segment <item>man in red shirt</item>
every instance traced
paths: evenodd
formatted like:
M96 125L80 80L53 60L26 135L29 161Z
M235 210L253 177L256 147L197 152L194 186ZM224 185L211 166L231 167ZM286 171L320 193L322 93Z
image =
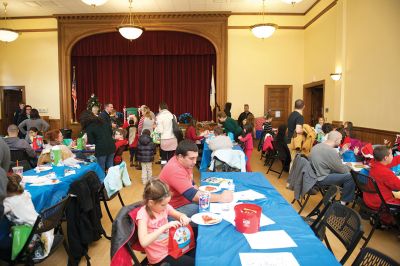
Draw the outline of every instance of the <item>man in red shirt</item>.
M393 157L391 150L385 146L379 146L374 149L373 153L374 157L374 161L371 165L371 169L369 175L374 178L384 199L387 203L394 204L398 204L400 209L400 200L393 197L392 191L400 190L400 178L397 177L390 168L399 164L400 164L400 156ZM363 193L363 199L367 206L373 209L379 209L381 202L380 198L377 194Z
M195 166L198 155L198 147L192 140L182 140L179 144L175 152L175 156L169 160L160 173L159 178L168 185L172 195L171 200L169 204L177 210L186 214L189 218L194 214L198 213L198 203L200 194L193 180L193 167ZM231 202L233 199L233 195L232 191L225 190L220 194L211 194L211 202Z

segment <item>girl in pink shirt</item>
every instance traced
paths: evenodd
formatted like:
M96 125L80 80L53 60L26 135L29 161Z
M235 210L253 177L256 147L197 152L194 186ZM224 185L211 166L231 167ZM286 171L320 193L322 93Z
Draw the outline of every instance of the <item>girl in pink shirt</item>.
M253 150L253 138L252 136L253 128L251 124L246 124L243 129L243 136L239 136L238 139L242 142L244 143L244 153L245 153L247 157L246 166L246 171L248 172L252 172L250 162L251 157Z
M169 255L168 254L169 228L175 227L175 228L189 224L190 220L186 215L173 209L173 207L168 204L171 198L170 191L165 183L158 179L152 179L146 184L143 195L144 205L137 213L138 235L139 241L141 245L145 250L149 263L155 266L164 263L168 263L172 266L189 265L194 265L194 257L195 251L193 250L176 259ZM176 221L168 222L168 215L176 219Z

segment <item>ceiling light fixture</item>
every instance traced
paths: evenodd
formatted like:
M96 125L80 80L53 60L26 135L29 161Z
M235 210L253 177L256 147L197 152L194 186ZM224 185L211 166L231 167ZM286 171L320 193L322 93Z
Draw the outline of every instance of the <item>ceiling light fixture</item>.
M10 42L14 41L18 38L19 34L18 32L7 28L0 28L0 41L6 42ZM4 12L5 14L4 19L5 27L7 27L7 2L4 2L3 4L4 8Z
M278 27L276 24L270 23L264 23L265 5L265 0L263 0L263 7L262 11L263 23L254 25L250 27L251 30L255 37L263 39L265 38L269 38L275 31Z
M117 29L122 36L127 39L131 41L140 37L144 31L144 28L139 26L135 26L132 17L132 0L129 0L129 22L128 24L124 24L125 19L124 19L119 27L117 27Z
M331 74L330 75L332 80L337 81L341 79L341 77L342 73L333 73Z
M81 1L88 5L90 5L94 7L99 6L104 4L109 0L83 0Z
M295 5L295 4L300 2L303 0L281 0L284 2L288 4L290 4Z

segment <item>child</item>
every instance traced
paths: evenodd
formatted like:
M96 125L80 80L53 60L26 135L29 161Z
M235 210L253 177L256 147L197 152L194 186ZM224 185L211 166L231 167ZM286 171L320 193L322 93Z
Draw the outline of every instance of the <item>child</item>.
M193 250L176 259L168 255L169 229L173 227L185 226L189 224L190 220L186 215L173 209L173 207L168 204L171 198L170 192L166 184L158 179L152 179L145 185L143 196L144 206L140 208L137 214L138 236L140 244L145 250L149 263L153 265L160 265L163 263L169 263L171 266L176 265L194 265L194 257L195 251ZM176 221L168 222L168 215L176 219Z
M139 137L136 154L136 160L141 163L142 171L142 183L145 185L150 179L152 175L152 162L154 161L154 157L155 145L152 140L150 136L150 130L146 129L144 129L141 136Z
M124 129L116 129L114 133L115 147L114 165L117 165L121 163L122 161L122 152L125 150L124 146L125 148L128 144L128 142L125 138L126 132Z
M20 184L21 180L20 176L16 174L8 175L7 196L4 200L4 213L10 222L16 225L27 225L32 226L35 224L38 214L35 209L29 192L24 190L23 186ZM49 253L54 239L54 229L40 234L35 234L30 242L29 246L33 251L34 258L39 259L46 257Z
M135 115L130 115L128 118L128 124L129 122L128 131L128 140L130 156L130 167L134 167L134 160L137 144L138 136L137 132L137 128L136 124L137 120Z
M253 136L252 138L253 127L250 125L252 124L245 124L244 127L243 131L243 135L238 137L239 140L244 143L244 151L247 157L246 166L246 171L248 172L252 172L251 169L250 160L251 162L251 157L253 150Z
M315 126L315 130L317 134L319 134L323 133L322 129L322 125L323 126L325 121L323 117L319 117L318 119L318 123Z
M28 133L25 138L26 141L30 144L34 143L33 142L33 139L39 137L43 138L40 136L38 136L38 132L39 133L37 128L35 127L31 127L28 132Z
M398 205L400 204L400 200L393 197L392 191L400 190L400 180L393 172L390 168L399 164L400 164L400 156L393 157L391 150L385 146L378 146L373 150L374 162L371 163L371 168L369 174L372 178L374 178L384 199L386 203ZM364 193L363 196L364 201L368 207L377 210L381 207L381 201L380 197L376 194ZM389 218L387 222L389 222Z
M24 189L20 183L22 178L17 174L13 174L8 177L7 192L7 196L4 200L4 212L8 219L13 223L19 225L24 225L24 224L33 226L37 218L38 214L35 210L34 206L32 202L30 193L28 191L24 191Z
M265 116L266 121L263 123L262 128L264 132L265 130L266 134L270 134L270 135L274 136L274 133L272 127L272 123L271 125L273 117L270 113L266 113Z

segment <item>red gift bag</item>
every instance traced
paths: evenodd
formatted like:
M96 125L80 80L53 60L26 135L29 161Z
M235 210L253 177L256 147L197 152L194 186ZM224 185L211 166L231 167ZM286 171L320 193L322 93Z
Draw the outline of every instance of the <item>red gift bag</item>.
M188 226L184 226L176 228L170 228L169 231L169 243L168 247L169 251L169 255L176 259L180 257L195 247L195 243L194 234L192 229L190 225L186 225Z

